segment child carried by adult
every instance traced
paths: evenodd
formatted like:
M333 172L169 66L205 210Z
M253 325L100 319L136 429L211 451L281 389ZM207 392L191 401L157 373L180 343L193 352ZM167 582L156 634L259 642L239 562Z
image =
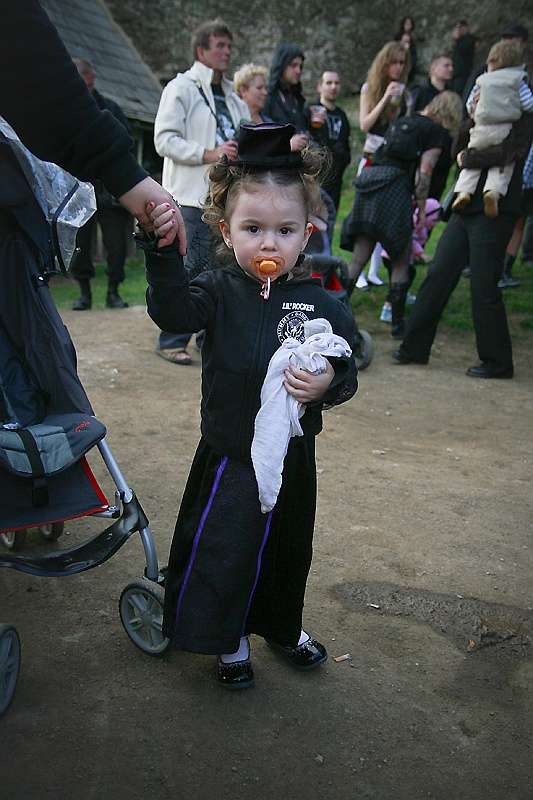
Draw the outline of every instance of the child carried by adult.
M305 632L302 621L305 588L311 561L316 501L315 437L322 428L322 408L350 400L357 388L356 368L348 343L354 339L354 316L310 277L303 252L312 229L308 216L318 208L321 155L317 148L291 153L292 125L241 126L237 159L230 161L223 155L210 171L209 199L204 218L222 237L217 268L203 272L189 284L182 258L174 245L158 249L155 238L143 234L137 242L145 252L148 284L147 299L149 315L162 329L176 333L206 329L202 363L201 436L182 501L172 543L166 580L163 630L178 650L217 655L216 673L219 683L229 689L246 688L254 683L248 635L259 634L296 669L310 670L327 660L326 647ZM288 439L285 453L275 470L282 470L280 486L270 487L269 501L259 498L262 462L269 463L273 456L256 445L256 461L251 460L255 421L262 407L262 390L272 361L279 365L279 352L284 348L291 352L303 348L315 364L319 356L324 357L317 373L298 367L290 356L278 379L288 403L297 403L301 434ZM158 236L165 236L174 224L173 210L164 204L148 210ZM273 430L279 427L283 411L270 418Z
M502 40L491 48L487 61L487 71L479 77L467 100L467 109L474 122L469 137L468 149L483 150L500 144L507 138L514 123L518 121L524 112L533 112L533 94L527 83L527 74L523 66L523 50L516 40ZM499 215L498 203L500 198L506 195L515 168L513 162L489 168L483 190L484 212L490 219ZM467 208L481 175L481 169L462 168L455 186L457 196L451 207L455 211ZM458 166L463 167L463 152L457 155Z

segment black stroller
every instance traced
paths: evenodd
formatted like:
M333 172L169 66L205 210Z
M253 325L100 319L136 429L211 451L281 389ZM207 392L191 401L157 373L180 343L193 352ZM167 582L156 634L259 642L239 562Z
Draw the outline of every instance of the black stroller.
M332 254L332 242L336 211L333 201L325 191L321 189L322 205L319 215L312 217L313 231L309 239L305 252L312 263L313 275L321 278L323 286L330 294L338 299L352 311L350 296L353 285L349 278L347 264L345 260ZM374 352L374 348L372 338L368 332L359 328L355 322L356 328L352 348L354 357L358 370L364 370L370 365Z
M163 582L148 521L136 496L122 474L105 439L106 427L96 419L76 371L76 355L72 341L49 294L48 279L62 261L58 218L64 209L50 223L33 180L43 178L31 171L33 162L25 160L19 140L6 135L3 120L0 127L0 280L0 539L7 549L0 551L0 565L35 575L57 577L72 575L96 567L112 557L134 532L140 534L146 558L144 577L127 585L120 596L119 613L128 636L144 652L157 656L165 652L169 643L162 633L163 601ZM35 556L15 552L22 549L28 529L35 529L52 542L63 534L64 521L83 516L102 518L108 521L91 539L75 546ZM10 624L0 624L0 715L8 708L15 690L20 666L20 643L16 629ZM115 497L108 502L90 467L85 454L97 448L115 488ZM69 216L80 217L80 203ZM76 185L76 180L64 173Z

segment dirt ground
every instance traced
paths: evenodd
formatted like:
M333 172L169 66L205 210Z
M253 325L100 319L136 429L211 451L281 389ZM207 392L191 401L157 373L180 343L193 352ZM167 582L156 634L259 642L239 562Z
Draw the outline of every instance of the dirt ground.
M213 681L214 658L175 652L157 660L135 647L122 628L117 605L123 587L141 576L146 560L137 534L106 564L71 578L45 579L0 569L1 619L16 625L22 641L22 668L13 704L0 721L1 752L0 795L3 800L140 800L146 798L263 800L300 798L402 800L528 800L532 798L531 498L533 353L527 340L515 345L516 377L514 381L477 381L465 377L465 367L477 363L473 334L440 331L429 367L399 366L391 361L392 340L385 324L365 320L377 348L372 366L360 375L360 390L352 402L325 414L325 428L318 440L319 499L314 560L306 600L306 627L326 644L331 657L325 666L308 675L292 671L258 638L251 640L256 682L254 689L228 693ZM108 443L149 517L160 563L165 564L178 503L198 439L200 356L191 367L173 366L154 355L156 330L141 306L122 311L62 312L78 350L80 375L98 416L108 426ZM67 546L92 527L87 520L69 523L57 545L44 544L36 531L28 535L28 552Z

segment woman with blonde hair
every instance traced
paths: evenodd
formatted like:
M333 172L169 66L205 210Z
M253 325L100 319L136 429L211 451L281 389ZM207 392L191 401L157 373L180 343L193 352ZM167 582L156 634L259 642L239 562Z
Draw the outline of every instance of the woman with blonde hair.
M361 88L360 99L360 114L359 125L362 132L366 134L362 157L358 172L370 164L374 153L383 142L385 133L390 123L399 117L410 113L412 105L412 97L406 86L410 65L410 57L409 52L400 41L392 41L385 44L375 58L368 72L366 81ZM366 289L369 283L380 286L382 282L378 277L377 272L381 258L381 246L378 242L372 257L367 280L362 271L356 285L360 289Z
M235 74L233 81L235 91L248 106L253 124L261 124L267 122L272 122L272 120L261 112L265 104L267 96L267 84L269 72L265 67L251 63L243 65Z

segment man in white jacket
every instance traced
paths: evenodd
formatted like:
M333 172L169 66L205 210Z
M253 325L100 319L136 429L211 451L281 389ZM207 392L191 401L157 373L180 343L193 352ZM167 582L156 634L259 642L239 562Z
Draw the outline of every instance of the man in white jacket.
M186 263L189 269L204 265L211 255L211 233L202 219L202 207L207 195L207 172L210 164L215 163L223 153L233 160L237 154L237 138L240 122L250 122L250 113L247 106L233 90L233 83L224 75L231 61L232 33L221 20L206 21L194 31L191 40L191 48L194 62L192 67L169 82L163 91L155 122L155 149L164 158L162 184L180 202L186 228L188 252ZM160 332L156 353L176 364L191 364L191 359L186 349L190 335Z

